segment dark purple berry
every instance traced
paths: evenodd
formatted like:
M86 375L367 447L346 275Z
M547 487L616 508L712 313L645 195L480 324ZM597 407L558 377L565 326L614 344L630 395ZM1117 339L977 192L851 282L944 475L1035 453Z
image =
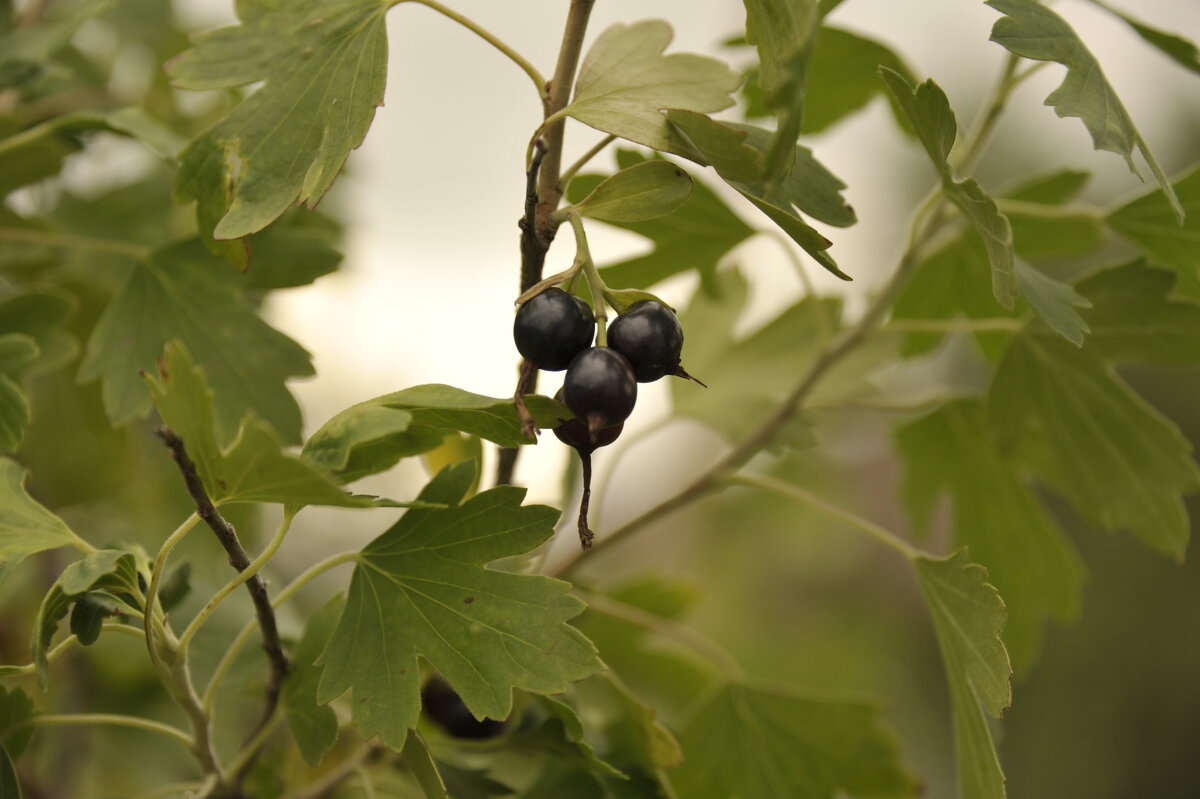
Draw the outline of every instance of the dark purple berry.
M565 370L576 355L591 344L595 329L593 312L586 302L558 288L551 288L528 300L518 309L514 322L513 332L515 344L521 355L541 369L549 371Z
M597 435L601 429L622 423L631 413L636 402L637 386L633 371L625 357L608 347L591 347L578 354L568 367L563 386L563 401L567 408L584 422L593 435Z
M628 359L638 382L651 382L680 371L680 359L684 337L682 327L677 317L669 308L653 300L643 300L633 304L611 324L608 330L608 345Z
M588 453L612 443L618 438L623 428L623 423L600 429L595 435L594 439L586 424L576 417L562 422L553 429L555 436L565 444L574 448L581 453ZM555 395L555 400L562 402L563 393L561 389Z
M478 740L492 738L500 734L505 726L504 722L490 719L477 720L456 692L442 679L435 677L426 683L421 692L422 705L429 718L441 727L450 735L457 738Z

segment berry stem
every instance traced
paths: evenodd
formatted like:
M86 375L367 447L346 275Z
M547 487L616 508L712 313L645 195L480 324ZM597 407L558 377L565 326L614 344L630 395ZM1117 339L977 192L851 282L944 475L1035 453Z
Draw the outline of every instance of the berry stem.
M604 297L607 288L592 259L582 218L579 214L569 208L564 210L575 237L577 248L576 257L572 269L581 270L587 282L591 297L597 329L596 334L596 346L607 346L607 312Z
M591 454L582 450L577 450L581 461L583 486L579 510L577 526L581 547L585 551L591 549L594 536L588 525L588 515L591 491L592 469Z

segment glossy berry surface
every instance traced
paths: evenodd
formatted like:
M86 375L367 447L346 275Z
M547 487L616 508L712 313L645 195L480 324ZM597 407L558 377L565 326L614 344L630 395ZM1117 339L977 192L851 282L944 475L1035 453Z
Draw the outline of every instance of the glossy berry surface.
M632 368L624 356L608 347L592 347L578 354L568 367L563 386L563 403L597 435L602 428L611 427L623 422L631 413L636 402L637 386Z
M452 736L457 738L478 740L496 737L503 731L505 723L491 719L477 720L471 713L457 693L443 680L434 677L423 688L421 694L423 708L428 717Z
M517 311L513 330L514 340L520 354L542 370L555 371L565 370L575 356L590 345L595 332L595 322L591 308L582 300L558 288L550 288L525 302Z
M599 448L610 445L618 438L623 429L623 422L612 426L602 428L593 436L585 423L576 417L565 421L553 428L554 435L563 443L574 448L581 453L589 453ZM563 398L561 389L555 396L555 400L562 402Z
M608 331L608 345L627 358L638 382L651 382L676 372L679 368L684 336L681 324L676 316L669 308L654 300L644 300L633 304L613 322Z

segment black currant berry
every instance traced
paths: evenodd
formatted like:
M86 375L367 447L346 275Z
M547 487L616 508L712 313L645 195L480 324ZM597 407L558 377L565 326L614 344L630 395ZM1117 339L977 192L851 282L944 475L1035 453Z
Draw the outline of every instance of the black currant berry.
M564 403L587 427L593 436L597 436L602 429L622 423L631 413L636 402L637 386L632 368L624 356L608 347L591 347L578 354L568 367L562 389Z
M623 429L623 423L600 429L596 434L594 440L586 424L577 418L573 418L565 421L553 428L553 432L560 441L574 448L582 454L590 453L596 449L609 445L617 439ZM554 400L563 402L563 393L561 389L555 395Z
M682 327L676 315L668 308L655 300L642 300L633 304L615 320L608 330L608 344L627 358L638 382L653 382L667 375L675 375L695 380L679 365L684 338Z
M525 302L517 311L513 329L514 341L520 354L539 368L548 371L558 371L566 369L576 355L591 344L595 329L593 312L586 302L558 288L550 288Z
M441 727L450 735L457 738L478 740L492 738L500 734L505 726L504 722L488 719L478 720L474 717L460 697L444 680L435 677L427 682L421 693L422 705L429 718Z

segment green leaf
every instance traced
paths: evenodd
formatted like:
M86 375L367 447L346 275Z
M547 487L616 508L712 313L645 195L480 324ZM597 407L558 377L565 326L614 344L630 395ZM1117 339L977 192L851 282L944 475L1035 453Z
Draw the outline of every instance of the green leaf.
M101 592L92 591L84 594L75 601L69 621L69 630L75 635L82 646L90 646L98 640L105 619L120 615L125 609L122 602Z
M1090 307L1090 302L1079 294L1070 286L1054 279L1021 261L1016 261L1016 273L1021 293L1034 310L1049 327L1076 346L1082 346L1085 334L1089 332L1089 327L1076 309Z
M0 374L0 451L14 451L22 441L25 428L30 419L29 402L20 386L6 375Z
M509 796L515 793L511 788L489 777L486 771L466 768L442 761L436 761L437 768L445 783L450 795L456 799L488 799L499 796Z
M129 595L132 604L132 595L138 591L138 574L134 553L118 550L98 550L67 566L43 599L33 626L32 651L39 686L45 689L49 678L47 654L60 620L66 616L72 604L91 590L110 589Z
M442 384L428 384L409 388L363 402L337 414L312 435L303 448L304 455L328 469L343 483L390 468L402 458L432 450L443 442L447 430L457 430L508 447L534 443L522 434L522 424L511 399L487 397ZM528 395L524 400L540 427L550 428L569 416L562 406L547 397Z
M723 178L786 233L826 269L839 277L849 280L827 252L832 243L805 222L797 210L803 210L824 221L844 226L854 223L856 217L839 194L845 185L815 160L808 149L796 145L786 178L775 184L737 182L734 178L755 172L766 159L770 133L754 126L719 123L702 115L670 111L667 117L693 150L699 153L699 162L712 164ZM737 132L746 134L743 142L735 146Z
M711 285L715 277L717 264L727 253L755 232L702 181L696 180L689 200L675 213L655 220L635 223L620 223L616 226L645 237L654 244L650 253L603 267L600 272L607 285L641 289L648 288L671 276L694 269L700 273L702 280ZM597 175L582 175L570 182L567 194L569 201L577 202L602 178ZM621 151L618 157L627 164L641 162L641 156L629 151Z
M1110 530L1129 529L1150 547L1182 559L1188 539L1189 525L1182 495L1200 490L1200 471L1190 457L1191 446L1176 426L1135 394L1089 348L1075 349L1033 328L1013 342L1001 362L993 382L989 402L993 423L1002 443L1010 449L1026 437L1037 441L1037 472L1064 494L1084 517Z
M681 735L686 760L670 777L680 796L703 796L712 799L740 799L744 797L805 797L809 799L830 799L843 795L875 798L912 796L918 786L901 764L897 743L879 722L880 708L869 704L806 697L785 689L730 682L706 701Z
M293 667L285 681L281 700L288 729L306 763L313 768L318 768L324 756L335 744L338 736L338 719L332 708L317 703L317 691L323 669L315 662L327 644L345 604L345 594L338 593L325 603L308 621L303 636L292 651Z
M189 456L194 462L207 494L214 504L246 502L280 503L291 506L322 505L349 507L368 507L379 504L373 497L357 496L346 493L320 464L309 458L287 454L272 426L250 412L243 420L234 441L223 449L214 434L214 398L207 385L205 373L193 362L186 348L176 340L167 345L157 377L146 376L152 399L164 424L182 439Z
M604 741L603 756L616 766L632 772L634 767L648 774L678 767L683 762L683 752L677 739L656 717L656 711L639 700L609 671L577 684L573 692L580 707L579 714L589 719L589 728L601 728Z
M1078 553L1013 465L1002 459L991 437L982 403L963 399L943 406L939 411L897 431L897 442L906 464L904 495L919 526L926 524L938 497L944 490L952 496L954 543L969 548L975 561L986 566L992 582L1004 598L1009 614L1003 637L1018 673L1026 673L1036 658L1047 620L1071 621L1079 611L1083 569Z
M1018 291L1018 282L1013 261L1013 245L1011 225L1000 212L991 198L974 179L955 181L948 158L957 134L957 123L945 95L933 80L927 80L914 89L903 76L884 67L879 73L913 126L940 176L946 196L956 205L982 238L992 269L993 292L998 302L1006 309L1013 309Z
M176 189L181 196L198 200L198 215L201 231L218 239L237 239L264 228L295 203L316 204L335 179L350 151L362 142L383 95L388 62L384 16L389 4L378 0L304 0L283 4L261 0L248 0L237 5L244 24L219 29L196 38L196 46L169 64L174 85L190 89L230 88L262 81L262 86L183 151Z
M353 690L352 719L363 738L379 735L384 744L398 749L420 714L418 654L444 676L476 717L505 718L511 709L513 687L539 693L553 693L603 668L590 642L566 622L583 611L583 604L568 594L569 584L539 576L492 571L485 566L496 559L528 552L551 536L558 511L544 506L520 506L525 490L509 486L496 487L456 505L474 479L474 461L442 471L421 491L420 500L454 505L446 509L413 509L363 550L351 581L344 612L319 661L324 667L317 700L326 703L348 690Z
M809 61L801 132L807 134L819 133L866 106L877 94L884 94L898 123L908 132L911 128L895 99L883 91L879 81L879 68L885 67L901 75L910 83L917 82L911 71L897 54L880 42L834 26L824 25L819 28L813 53Z
M0 336L0 374L12 374L33 361L38 357L40 351L35 339L31 336L19 333L5 333Z
M1090 350L1106 361L1130 363L1148 363L1171 367L1200 365L1200 308L1192 304L1169 301L1173 278L1171 274L1150 267L1143 261L1136 262L1103 271L1080 283L1077 290L1093 304L1087 316L1092 329L1088 344Z
M987 0L986 4L1006 15L994 24L990 38L1016 55L1033 60L1058 62L1068 69L1063 84L1046 98L1045 103L1054 107L1059 117L1078 117L1089 131L1096 149L1113 152L1123 157L1133 173L1138 174L1132 158L1134 148L1140 151L1170 203L1179 224L1184 224L1185 213L1168 180L1114 90L1105 77L1099 63L1069 24L1050 8L1035 0Z
M401 756L401 760L421 788L425 799L450 799L446 786L440 774L427 745L414 729L405 740Z
M25 558L34 553L77 544L78 538L62 520L33 499L24 488L26 470L13 460L0 457L0 585Z
M1071 170L1064 170L1030 178L1005 194L1000 204L1012 225L1015 253L1030 261L1052 260L1082 256L1096 250L1106 242L1104 220L1089 210L1074 211L1057 207L1072 200L1082 189L1090 177L1089 173Z
M1155 263L1177 273L1174 297L1200 305L1200 236L1200 167L1196 167L1176 183L1174 190L1187 213L1187 219L1182 227L1176 224L1172 201L1161 189L1150 192L1112 212L1106 220L1112 228L1131 241Z
M653 219L673 213L686 203L692 191L692 180L684 170L664 159L644 162L625 169L605 179L574 207L580 215L605 221L630 223Z
M1200 52L1195 44L1188 40L1173 34L1151 27L1130 16L1101 0L1090 0L1095 5L1104 9L1126 23L1146 42L1159 50L1187 70L1200 74Z
M1000 637L1006 616L1004 603L994 587L987 582L987 569L969 561L965 548L946 558L915 556L913 563L921 590L932 615L949 687L953 713L958 774L958 796L962 799L1001 799L1005 796L1004 779L984 712L998 718L1011 701L1009 658Z
M741 83L741 76L717 59L686 53L662 54L674 35L671 26L663 20L646 20L629 25L614 24L601 33L589 50L580 67L571 103L561 112L597 129L661 151L687 154L686 146L671 129L660 111L675 108L707 113L721 110L735 104L730 94Z
M579 716L571 706L553 697L542 696L535 699L537 706L547 714L536 726L520 729L509 738L511 744L519 749L534 750L550 754L556 762L564 763L589 772L597 778L612 777L625 782L629 776L597 755L593 747L585 738L585 730Z
M164 611L168 613L181 603L190 591L191 562L185 561L175 566L162 582L158 592L158 599Z
M19 687L8 689L0 684L0 740L11 757L19 757L26 747L33 733L33 728L23 723L37 714L33 701L23 688Z
M309 354L292 340L265 323L253 310L239 302L233 283L216 270L228 270L227 266L213 259L197 261L194 244L163 247L135 266L97 323L78 371L81 383L101 379L105 407L115 426L147 413L152 403L139 373L153 371L156 360L169 340L180 339L205 371L215 393L215 421L220 442L232 441L247 410L269 420L286 442L299 442L301 425L300 410L284 383L289 377L313 375Z
M29 371L43 372L55 369L72 359L77 351L75 341L63 329L64 324L75 310L76 302L60 294L37 291L12 295L0 300L0 334L20 333L34 339L40 352L39 359L28 367Z
M758 79L766 94L768 106L775 111L778 119L775 133L770 137L764 149L762 180L770 188L788 171L791 155L801 131L803 106L805 101L808 66L812 53L818 21L817 3L813 0L745 0L747 42L756 45L759 57Z
M22 799L22 793L15 768L5 746L0 746L0 799Z

